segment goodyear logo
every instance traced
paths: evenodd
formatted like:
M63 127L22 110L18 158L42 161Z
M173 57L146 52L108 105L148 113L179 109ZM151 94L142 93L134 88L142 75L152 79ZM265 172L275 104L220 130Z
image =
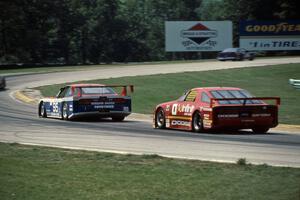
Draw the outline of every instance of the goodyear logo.
M300 20L276 21L278 20L274 21L241 21L240 24L240 35L243 36L259 36L270 35L268 36L277 35L275 36L284 35L300 35Z

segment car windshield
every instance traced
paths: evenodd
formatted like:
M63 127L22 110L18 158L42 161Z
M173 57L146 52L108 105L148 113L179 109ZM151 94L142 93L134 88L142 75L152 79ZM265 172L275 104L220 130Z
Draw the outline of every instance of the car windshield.
M82 90L82 94L87 95L91 95L102 94L100 95L107 94L116 94L116 93L112 88L108 87L82 87L81 90Z
M223 50L223 52L237 52L239 50L236 48L230 48Z
M210 92L213 97L216 98L220 99L231 98L251 98L253 97L248 91L244 90L215 90ZM242 100L218 100L219 104L242 104L245 102ZM263 101L257 100L246 100L245 104L261 104L262 102Z

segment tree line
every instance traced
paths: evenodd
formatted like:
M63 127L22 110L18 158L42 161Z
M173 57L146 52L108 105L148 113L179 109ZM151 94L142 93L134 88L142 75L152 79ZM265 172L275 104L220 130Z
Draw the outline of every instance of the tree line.
M300 1L294 0L191 0L8 0L0 0L1 9L0 16L0 64L28 63L45 64L92 64L118 62L133 62L199 58L199 53L192 52L186 53L165 53L164 22L168 21L231 20L234 24L234 43L238 46L238 21L244 19L259 19L263 20L278 19L300 19L298 10Z

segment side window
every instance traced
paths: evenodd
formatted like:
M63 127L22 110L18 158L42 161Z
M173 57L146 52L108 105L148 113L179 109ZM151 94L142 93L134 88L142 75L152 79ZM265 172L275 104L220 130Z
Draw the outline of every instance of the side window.
M80 96L81 92L80 88L76 87L74 90L73 96Z
M67 88L61 88L59 93L58 93L56 97L58 98L62 98L64 96L66 89Z
M68 92L69 92L70 88L71 87L64 87L66 88L62 88L60 92L57 96L58 98L62 98L65 97Z
M71 87L68 87L66 92L65 97L69 97L72 96L72 91Z
M197 91L193 90L192 91L191 90L187 96L186 95L185 101L187 101L194 102L197 95Z
M210 103L210 99L208 95L204 92L202 92L201 97L201 101L206 103Z

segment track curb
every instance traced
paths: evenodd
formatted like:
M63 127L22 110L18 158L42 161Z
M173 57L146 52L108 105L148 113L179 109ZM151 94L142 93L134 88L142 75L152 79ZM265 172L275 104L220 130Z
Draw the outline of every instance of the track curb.
M27 94L28 90L26 93L26 90L16 90L15 93L14 91L12 96L16 99L24 103L35 105L39 102L39 99L35 98L30 95ZM31 89L30 91L32 91Z

